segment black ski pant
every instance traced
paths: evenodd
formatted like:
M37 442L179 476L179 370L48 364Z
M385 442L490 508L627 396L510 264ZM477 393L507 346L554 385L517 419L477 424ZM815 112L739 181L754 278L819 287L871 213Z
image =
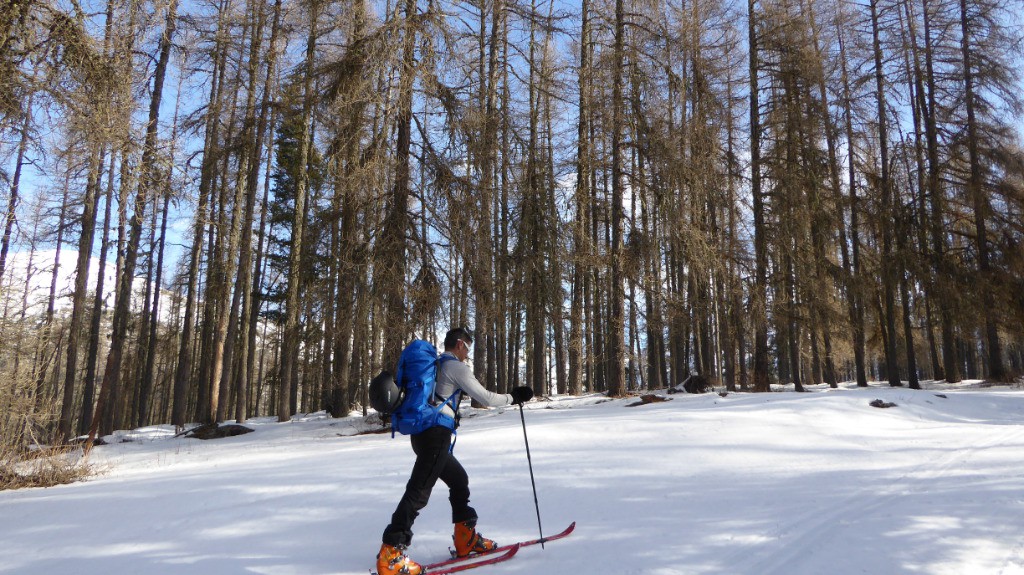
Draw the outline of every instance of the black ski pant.
M390 523L383 533L382 542L391 545L409 545L413 537L412 526L419 513L427 504L432 490L439 478L448 486L452 512L452 523L478 519L475 510L469 506L469 496L468 475L450 450L452 431L444 427L438 426L411 436L411 444L416 457L412 472L403 496L394 512Z

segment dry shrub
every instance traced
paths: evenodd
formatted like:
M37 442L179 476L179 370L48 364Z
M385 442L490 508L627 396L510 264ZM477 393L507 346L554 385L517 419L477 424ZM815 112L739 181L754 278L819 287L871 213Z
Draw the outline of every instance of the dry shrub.
M11 449L7 446L0 446L0 490L34 487L47 487L70 483L86 478L92 474L91 466L84 461L80 448L69 446L54 447L20 452Z
M58 409L55 394L44 394L40 398L33 375L26 366L32 366L31 356L24 349L32 350L31 346L9 346L0 342L0 405L6 409L0 413L0 490L30 487L45 487L73 482L88 476L92 473L91 467L84 460L81 449L76 445L60 444L48 445L55 434ZM7 363L8 370L2 370L5 365L4 359L14 358L19 351L23 354L16 363L13 359ZM21 369L14 369L13 365L20 365Z

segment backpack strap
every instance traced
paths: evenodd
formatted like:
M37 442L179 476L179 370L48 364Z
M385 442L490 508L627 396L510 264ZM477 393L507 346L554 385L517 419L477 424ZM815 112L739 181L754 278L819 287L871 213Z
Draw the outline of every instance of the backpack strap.
M452 430L453 440L449 447L449 453L453 452L455 444L457 441L457 430L460 418L459 407L461 400L462 389L456 389L447 399L443 398L435 392L435 396L439 399L443 399L442 405L447 404L451 406L454 412L455 425ZM437 370L437 377L439 380L440 374L440 369L443 364L448 361L458 361L454 356L442 354L438 359Z
M435 398L442 401L441 405L448 403L450 405L455 413L456 420L458 418L458 410L461 397L459 397L462 392L462 389L456 389L451 396L445 398L437 394L435 386ZM445 362L458 360L454 356L442 354L438 359L437 370L437 374L436 378L440 379L440 368Z

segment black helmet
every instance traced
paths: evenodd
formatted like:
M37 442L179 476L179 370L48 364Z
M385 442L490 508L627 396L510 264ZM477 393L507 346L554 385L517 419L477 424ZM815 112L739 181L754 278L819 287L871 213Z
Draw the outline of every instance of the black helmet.
M398 408L402 401L402 395L399 388L396 383L393 375L389 371L385 370L379 374L370 382L369 391L369 401L372 408L381 414L382 419L386 418Z

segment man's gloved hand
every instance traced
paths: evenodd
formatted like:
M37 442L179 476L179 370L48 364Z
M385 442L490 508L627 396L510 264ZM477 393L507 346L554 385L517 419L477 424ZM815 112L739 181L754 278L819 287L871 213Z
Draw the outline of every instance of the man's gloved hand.
M515 387L511 392L511 395L513 399L513 404L523 404L534 398L534 393L531 387L525 386Z

